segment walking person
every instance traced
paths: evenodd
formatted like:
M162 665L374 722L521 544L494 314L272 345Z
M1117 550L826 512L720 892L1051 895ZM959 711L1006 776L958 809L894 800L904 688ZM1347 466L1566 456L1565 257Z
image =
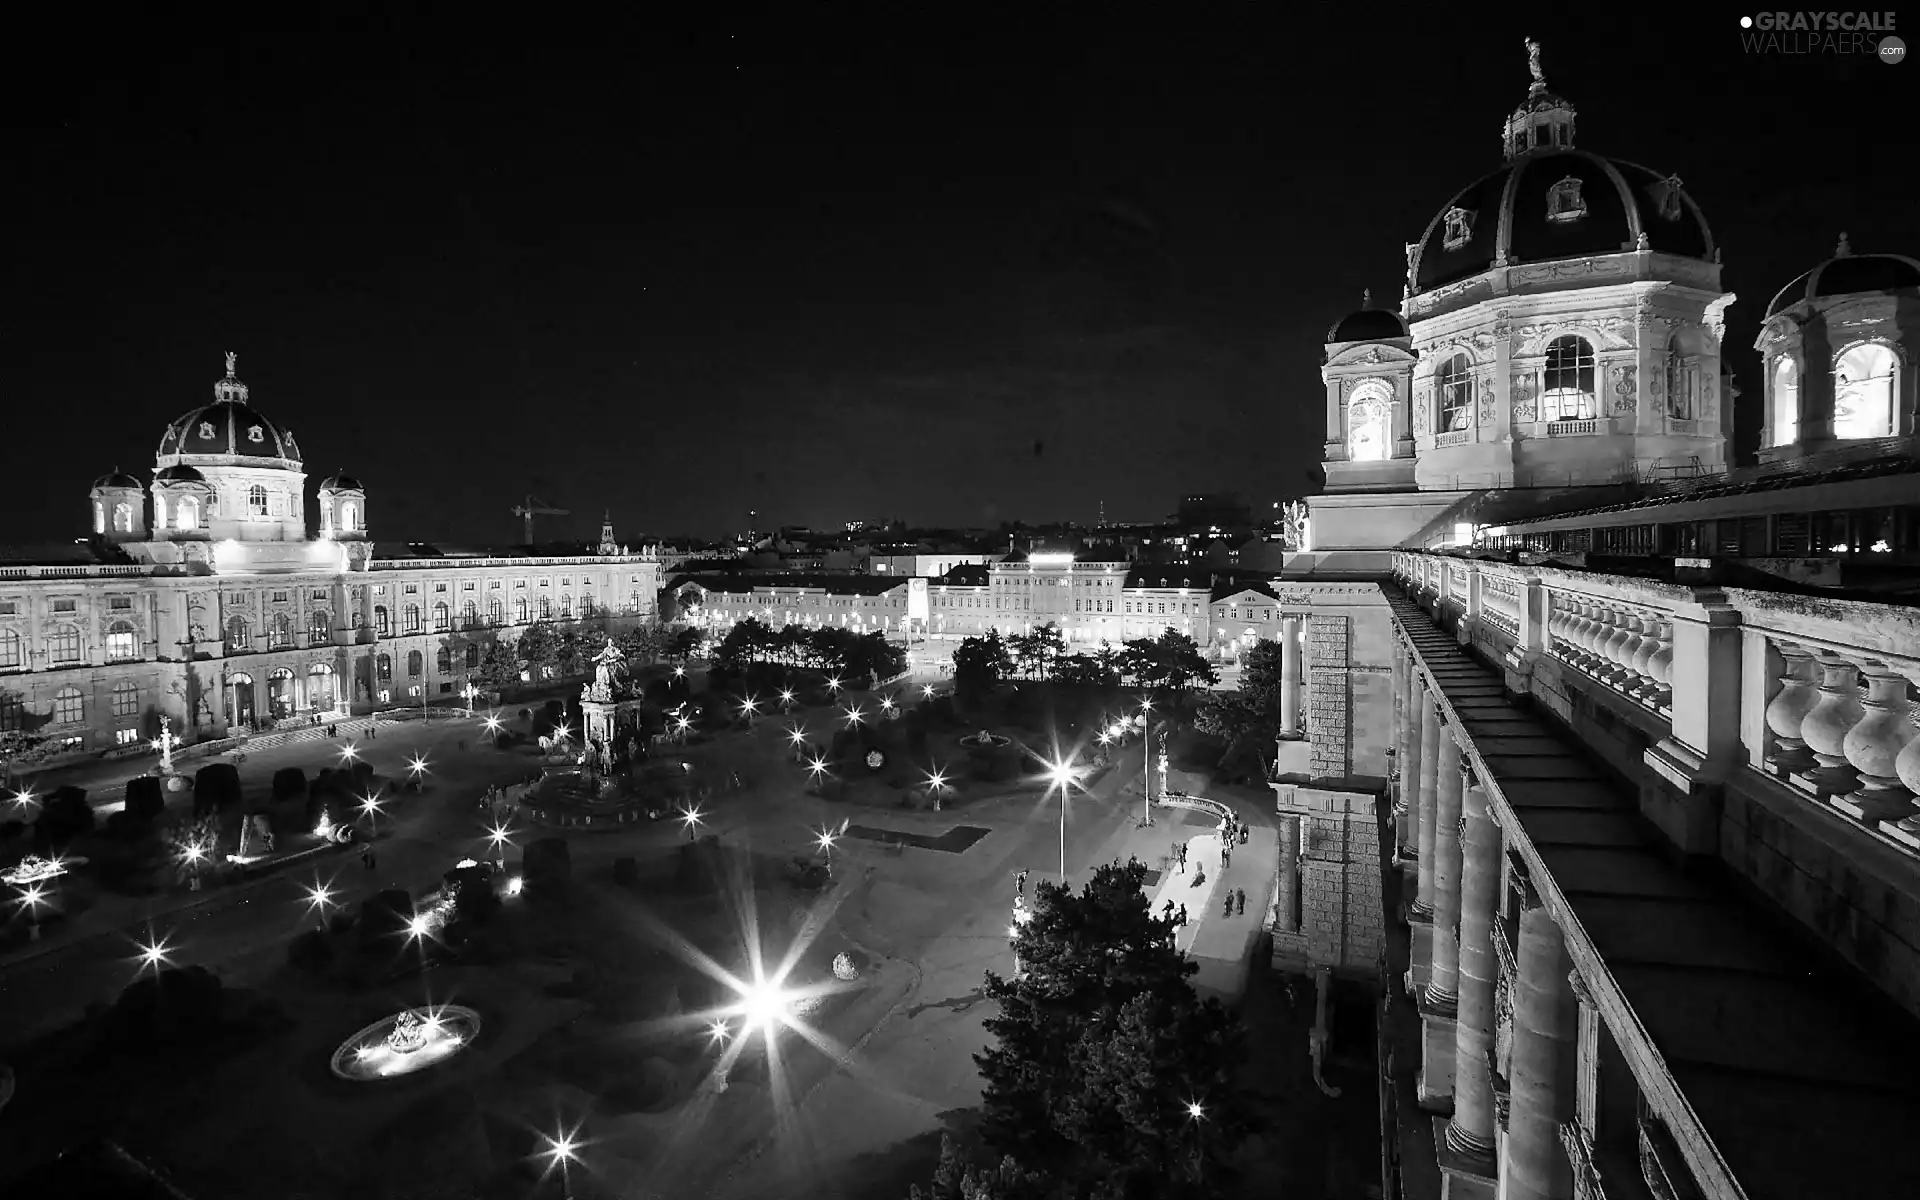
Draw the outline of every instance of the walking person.
M1247 826L1242 825L1239 830L1239 844L1243 846L1247 845L1250 837L1250 831Z
M1175 906L1173 900L1169 899L1165 903L1162 914L1163 919L1171 920L1173 916Z
M1244 915L1246 904L1246 894L1244 889L1240 888L1235 890L1235 896L1238 915Z
M1230 891L1225 894L1223 916L1230 917L1234 915L1234 894Z
M1179 905L1176 923L1178 927L1185 927L1188 923L1188 914L1185 904Z

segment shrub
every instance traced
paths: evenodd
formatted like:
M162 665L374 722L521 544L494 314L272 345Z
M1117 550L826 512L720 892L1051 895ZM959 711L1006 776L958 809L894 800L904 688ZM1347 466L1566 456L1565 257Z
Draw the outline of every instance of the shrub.
M0 822L0 842L6 842L19 838L25 834L27 827L24 822L17 819Z
M288 945L287 960L290 967L305 974L317 975L325 973L333 962L334 952L331 940L326 932L316 929L303 932L292 939Z
M238 808L242 795L238 769L232 763L213 763L202 767L195 773L193 789L195 819L199 819L215 813L228 811Z
M129 780L126 787L125 813L135 821L143 824L153 821L164 813L165 804L162 780L158 776L146 775Z
M59 849L77 838L92 832L95 822L94 811L87 801L85 789L63 785L49 796L35 822L35 839L48 849Z
M303 770L298 767L287 767L274 772L271 783L271 797L276 805L304 797L308 790L308 785Z

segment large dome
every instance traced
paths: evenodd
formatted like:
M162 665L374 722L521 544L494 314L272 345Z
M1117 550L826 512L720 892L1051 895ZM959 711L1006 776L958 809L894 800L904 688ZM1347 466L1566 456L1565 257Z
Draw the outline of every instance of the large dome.
M163 466L183 460L226 458L241 460L271 460L264 465L292 465L297 469L302 456L290 430L276 424L249 404L247 387L234 376L234 356L228 355L228 375L214 385L215 402L187 412L170 423L163 434L157 453L157 464Z
M1486 271L1498 262L1508 266L1636 250L1643 235L1652 251L1698 259L1712 259L1715 249L1705 218L1676 178L1637 165L1562 146L1524 152L1456 194L1428 225L1409 269L1416 291L1425 291Z
M1844 233L1837 254L1791 282L1774 297L1765 314L1769 319L1785 309L1801 302L1849 294L1912 291L1920 291L1920 261L1897 255L1851 253Z

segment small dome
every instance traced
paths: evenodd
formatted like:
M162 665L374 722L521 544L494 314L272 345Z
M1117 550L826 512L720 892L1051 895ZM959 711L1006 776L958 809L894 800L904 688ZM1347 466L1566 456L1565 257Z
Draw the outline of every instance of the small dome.
M180 483L206 483L205 476L197 469L189 465L177 464L162 469L155 474L155 482L163 484Z
M1330 344L1347 342L1389 340L1409 337L1409 332L1404 321L1397 312L1371 307L1369 293L1363 297L1363 307L1343 318L1329 329L1326 340Z
M1837 254L1794 280L1773 297L1766 314L1768 319L1801 302L1859 293L1895 292L1920 290L1920 261L1903 256L1882 254L1852 254L1846 236L1842 234Z
M116 466L108 473L95 480L92 485L92 489L125 489L140 490L143 486L137 478L122 471Z
M354 477L350 476L342 470L338 470L333 474L321 480L317 487L319 491L364 491L363 485Z

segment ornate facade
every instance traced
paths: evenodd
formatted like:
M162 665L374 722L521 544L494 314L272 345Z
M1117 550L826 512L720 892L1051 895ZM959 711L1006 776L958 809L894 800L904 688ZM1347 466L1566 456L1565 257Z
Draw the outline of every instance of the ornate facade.
M150 486L117 468L95 481L90 494L93 538L79 546L12 554L0 563L0 726L33 729L60 751L83 753L143 746L165 717L174 735L190 741L263 725L459 696L481 641L539 621L603 617L630 622L654 618L658 565L651 555L627 553L606 528L595 554L485 557L423 547L378 546L370 539L366 489L340 471L318 484L319 531L308 536L303 463L293 433L253 408L232 356L212 400L169 423L160 441Z

